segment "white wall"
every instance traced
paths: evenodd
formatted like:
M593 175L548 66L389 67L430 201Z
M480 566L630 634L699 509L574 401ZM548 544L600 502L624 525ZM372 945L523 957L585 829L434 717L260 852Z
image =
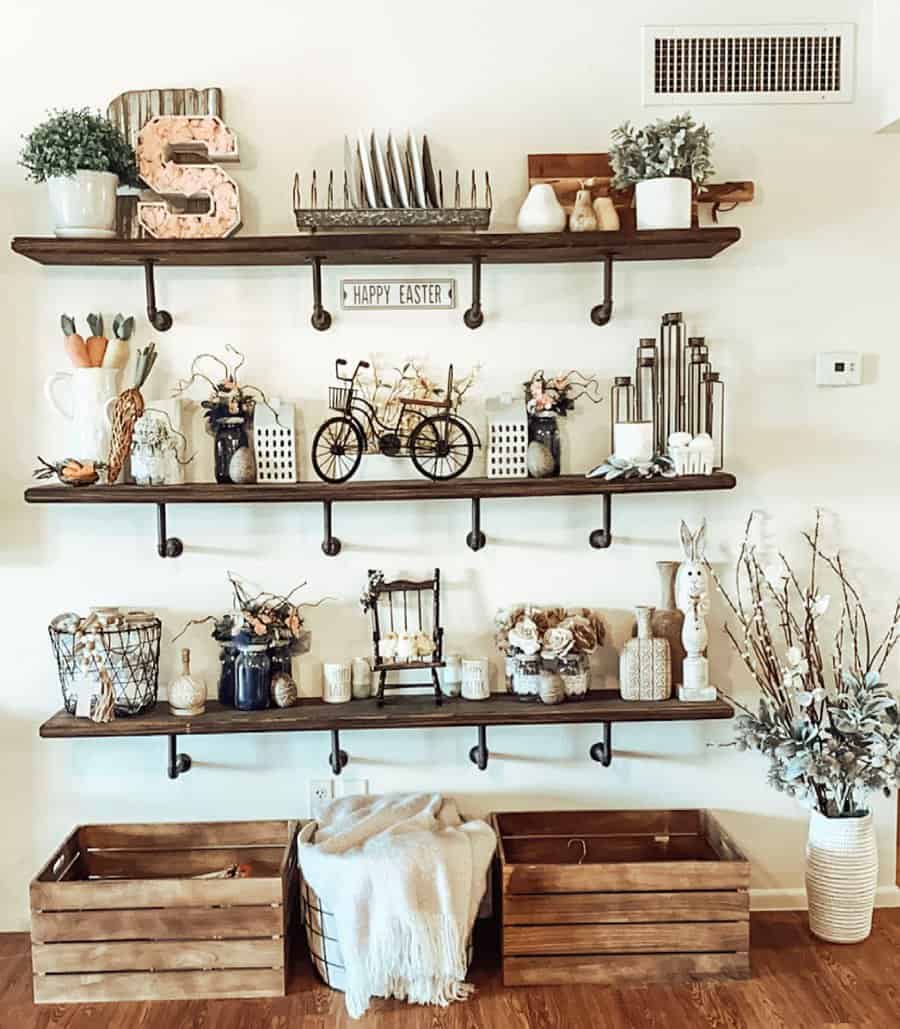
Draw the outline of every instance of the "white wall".
M759 202L723 219L743 227L743 242L712 262L622 266L616 273L616 315L604 330L591 326L587 312L599 299L601 271L594 267L490 267L484 274L485 327L473 334L461 325L461 313L339 313L337 274L326 275L326 301L337 318L325 336L309 328L310 281L303 269L200 269L159 273L160 303L175 314L173 331L156 339L162 354L153 385L164 392L198 352L234 344L247 352L247 379L302 403L305 445L323 413L335 356L425 354L434 366L485 364L475 406L540 367L594 371L605 380L629 370L637 337L654 333L661 312L682 309L693 331L707 335L729 388L729 463L740 483L733 493L622 501L614 504L615 545L605 553L586 546L601 505L588 499L489 503L482 510L490 545L478 555L466 549L467 504L336 507L336 529L346 546L336 561L320 554L321 511L313 507L174 508L169 523L188 548L178 562L156 558L153 508L35 508L21 500L36 454L63 455L63 427L44 405L41 382L63 364L59 312L135 311L138 342L149 340L140 275L133 269L45 269L5 252L1 255L7 444L2 448L4 673L0 746L5 841L0 850L0 930L26 927L26 882L64 833L79 821L281 817L306 812L307 780L326 773L327 735L202 737L189 743L196 767L174 784L165 779L165 740L40 741L36 728L60 703L45 627L54 613L106 602L155 607L171 633L186 619L227 605L226 568L280 590L307 578L309 598L337 598L310 614L315 652L300 663L308 689L315 661L361 650L368 629L355 604L367 568L417 572L439 563L445 578L445 619L451 650L488 652L494 608L520 598L604 606L621 644L630 607L656 598L654 561L675 556L678 520L709 518L712 558L728 559L750 508L761 508L792 553L817 504L826 509L833 542L842 544L875 615L886 618L898 580L896 450L898 141L873 135L869 82L864 78L853 106L712 107L698 112L714 126L720 176L755 179ZM0 142L1 235L48 232L43 190L26 183L15 164L20 138L51 106L98 105L130 87L216 84L225 88L227 120L240 136L245 233L291 233L290 174L339 164L343 132L362 126L426 129L445 167L489 167L501 220L510 221L523 194L527 152L603 150L615 123L657 115L640 107L640 24L723 19L723 4L695 2L571 3L558 13L543 4L462 2L434 13L427 3L241 6L218 18L185 9L139 39L134 16L119 4L34 2L7 10L0 46L4 130ZM593 728L495 729L489 770L480 774L465 758L475 732L349 733L350 775L367 778L376 790L435 788L459 795L471 811L549 806L702 806L717 809L753 860L755 888L787 891L802 888L805 815L798 805L769 791L761 759L718 748L730 738L728 723L617 726L613 765L604 770L587 759ZM869 4L842 0L756 4L758 21L851 20L859 22L862 54L871 49ZM849 347L866 351L867 384L856 390L817 391L812 381L815 351ZM580 410L567 428L567 465L576 471L606 454L608 410ZM895 804L876 802L883 886L894 881ZM720 634L710 644L715 678L741 692L747 685ZM198 672L215 677L215 647L199 630L192 640ZM598 669L612 672L616 655L607 648ZM465 268L433 269L457 277L467 293ZM163 681L172 675L175 649L167 647ZM197 471L209 474L208 448Z

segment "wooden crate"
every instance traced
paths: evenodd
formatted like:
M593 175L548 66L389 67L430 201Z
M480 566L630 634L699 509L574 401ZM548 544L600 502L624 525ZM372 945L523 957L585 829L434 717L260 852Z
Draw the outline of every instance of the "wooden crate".
M742 978L749 976L749 862L709 812L693 810L665 811L568 811L495 814L493 818L498 837L501 870L503 982L507 986L579 983L614 984L712 976Z
M30 884L34 1000L38 1003L284 996L290 943L299 914L296 839L299 823L283 821L95 825L75 828ZM251 865L252 876L239 879L199 880L191 877L222 869L233 863Z

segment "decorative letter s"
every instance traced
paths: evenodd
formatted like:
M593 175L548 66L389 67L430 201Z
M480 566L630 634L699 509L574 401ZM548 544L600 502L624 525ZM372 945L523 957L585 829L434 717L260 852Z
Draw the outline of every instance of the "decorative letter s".
M207 213L180 213L171 209L166 200L138 203L139 224L154 238L223 238L237 231L241 224L238 184L215 161L238 161L238 144L236 135L217 116L159 115L148 121L138 136L137 154L139 174L151 189L165 197L190 199L199 196L210 199ZM202 158L211 163L179 164L173 159L176 154L186 154Z

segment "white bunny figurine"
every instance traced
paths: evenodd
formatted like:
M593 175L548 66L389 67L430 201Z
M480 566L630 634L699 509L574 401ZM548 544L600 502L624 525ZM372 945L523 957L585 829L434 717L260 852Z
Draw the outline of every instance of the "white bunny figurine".
M708 642L706 619L709 609L709 579L705 564L705 548L706 524L704 520L697 532L692 534L686 523L682 522L680 531L684 560L679 567L676 577L676 606L685 615L682 633L682 641L686 654L683 666L683 683L679 695L680 699L710 700L708 662L704 655Z

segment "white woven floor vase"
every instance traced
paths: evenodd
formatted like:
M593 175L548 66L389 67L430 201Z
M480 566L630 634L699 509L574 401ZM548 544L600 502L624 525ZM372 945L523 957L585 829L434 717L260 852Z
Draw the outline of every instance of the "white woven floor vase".
M878 864L875 834L871 814L853 818L829 818L815 811L811 814L807 847L806 882L810 928L813 934L826 941L837 943L856 943L864 940L870 935L877 882Z

